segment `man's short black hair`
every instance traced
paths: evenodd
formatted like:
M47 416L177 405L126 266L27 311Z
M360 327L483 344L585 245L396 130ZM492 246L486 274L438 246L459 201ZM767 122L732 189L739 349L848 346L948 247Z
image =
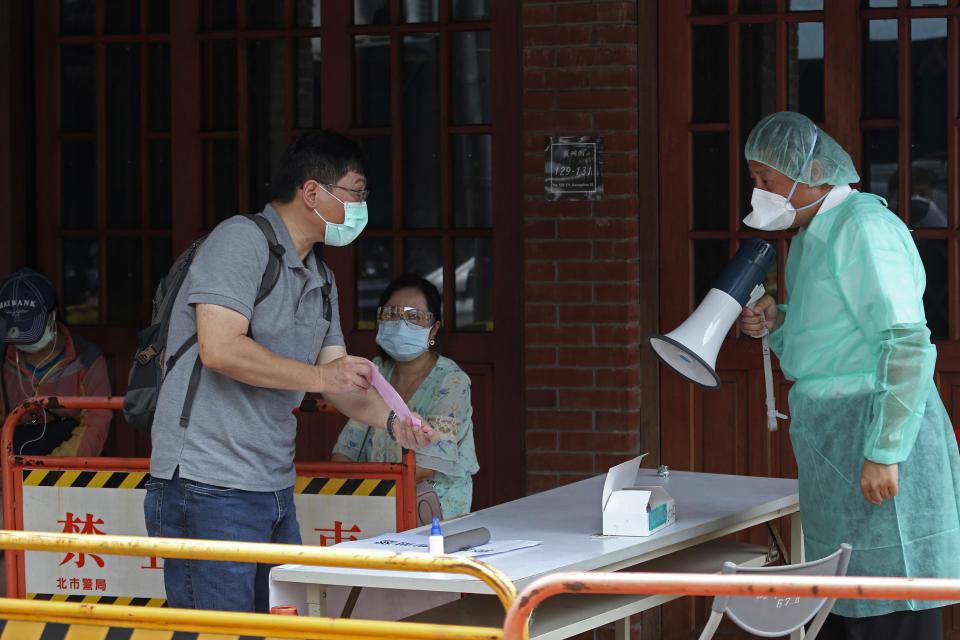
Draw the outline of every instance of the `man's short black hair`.
M328 184L335 184L351 170L367 176L367 165L360 145L355 141L348 138L333 130L326 129L318 131L309 131L300 135L291 143L282 156L271 184L271 200L286 203L293 200L299 188L309 179Z

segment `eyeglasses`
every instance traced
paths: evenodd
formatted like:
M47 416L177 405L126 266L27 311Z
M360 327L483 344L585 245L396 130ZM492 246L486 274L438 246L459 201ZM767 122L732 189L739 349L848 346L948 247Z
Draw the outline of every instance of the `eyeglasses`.
M402 319L409 323L424 327L432 325L434 321L434 313L413 307L405 307L392 305L378 307L377 312L377 319L381 322L394 322Z
M365 202L365 201L369 194L369 190L364 189L362 190L354 189L335 184L323 183L319 183L325 187L339 189L349 192L353 194L358 197L358 202Z

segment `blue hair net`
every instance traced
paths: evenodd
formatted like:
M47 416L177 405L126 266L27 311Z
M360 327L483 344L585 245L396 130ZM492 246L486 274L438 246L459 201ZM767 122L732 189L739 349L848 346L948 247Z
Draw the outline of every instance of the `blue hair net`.
M784 111L771 114L762 119L750 133L745 146L745 156L748 161L752 160L768 166L782 173L791 179L812 186L823 185L843 185L858 182L860 178L848 153L831 137L805 116L794 112ZM810 160L806 161L812 150Z

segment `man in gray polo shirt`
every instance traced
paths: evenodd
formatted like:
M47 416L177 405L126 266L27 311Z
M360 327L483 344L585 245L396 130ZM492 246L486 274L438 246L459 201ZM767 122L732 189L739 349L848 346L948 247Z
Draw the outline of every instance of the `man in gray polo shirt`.
M168 353L173 353L196 333L197 341L170 370L161 388L152 429L151 475L144 504L146 526L150 536L288 543L301 542L293 500L296 420L291 411L299 406L305 392L318 392L346 416L388 430L404 447L417 449L438 439L424 420L422 428L398 419L371 386L368 361L346 354L332 272L315 259L314 243L344 246L357 237L367 222L365 162L358 144L330 130L302 134L284 153L272 184L273 199L261 213L271 225L284 252L278 281L268 296L254 304L268 260L269 248L263 232L248 217L235 216L218 225L202 244L178 295L169 326ZM164 566L166 595L170 607L267 612L268 565L167 559ZM189 420L181 420L181 411L196 358L203 364Z

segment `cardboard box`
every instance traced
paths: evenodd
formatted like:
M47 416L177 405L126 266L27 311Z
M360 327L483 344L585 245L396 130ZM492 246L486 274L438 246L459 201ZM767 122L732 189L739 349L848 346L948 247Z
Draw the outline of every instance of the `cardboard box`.
M648 536L675 522L676 518L675 501L662 486L633 486L643 455L609 469L604 485L602 499L603 535Z

